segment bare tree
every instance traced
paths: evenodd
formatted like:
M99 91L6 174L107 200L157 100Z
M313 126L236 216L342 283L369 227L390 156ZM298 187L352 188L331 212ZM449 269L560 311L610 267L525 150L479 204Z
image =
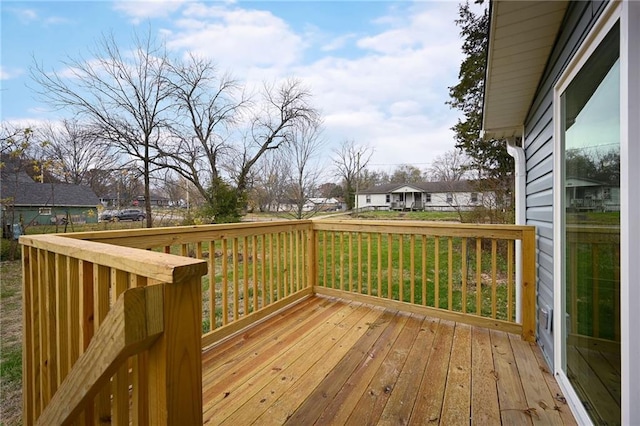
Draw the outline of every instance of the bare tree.
M354 208L356 191L360 174L367 166L371 158L373 151L370 147L358 145L352 140L345 140L338 149L334 150L334 154L333 161L335 170L344 183L344 195L345 201L349 210Z
M246 191L250 186L250 173L256 163L265 153L275 150L292 142L294 133L296 128L316 122L319 116L319 112L310 105L311 92L304 87L300 81L293 79L287 79L279 85L264 85L263 102L258 106L259 110L254 113L249 134L244 140L244 144L234 159L234 168L233 173L236 184L236 195L243 205Z
M274 151L272 155L264 155L260 161L256 165L256 178L252 189L248 195L248 203L260 211L279 211L282 203L285 199L288 178L290 175L291 164L279 151Z
M76 120L63 120L59 126L49 122L40 132L43 139L48 142L44 148L45 153L54 165L53 172L59 180L66 183L91 185L92 181L90 172L95 169L102 170L108 170L116 167L118 156L108 145Z
M403 165L397 166L389 178L389 183L419 183L423 181L423 176L422 171L418 168L414 166L407 164L401 164Z
M305 217L313 215L316 211L305 212L304 207L313 190L317 187L321 171L317 164L318 156L325 145L325 141L321 135L320 122L316 122L304 123L293 131L291 143L286 146L283 151L286 160L292 164L289 188L289 199L293 202L294 206L293 214L296 219L301 219Z
M459 149L453 149L434 159L427 173L430 179L434 181L449 182L458 181L467 178L471 178L470 168L470 162L467 156Z
M165 123L164 114L169 106L170 88L167 84L168 60L163 46L157 44L149 35L144 38L134 37L134 46L132 51L121 51L114 36L104 36L99 40L90 60L70 58L62 63L69 68L64 72L48 71L35 61L31 69L31 77L38 87L36 92L54 107L75 112L81 120L90 123L93 132L108 141L133 160L141 162L141 170L144 181L144 193L148 227L152 226L150 191L150 179L153 161L157 154L153 148L159 145Z
M170 168L193 185L207 202L211 202L212 193L208 189L212 182L219 177L221 157L229 150L229 138L234 126L238 124L242 112L250 103L238 82L227 75L219 75L213 62L192 55L185 61L174 61L170 66L171 71L167 78L167 85L171 88L172 98L175 102L176 118L172 123L172 138L157 149L161 154L158 158L158 164Z

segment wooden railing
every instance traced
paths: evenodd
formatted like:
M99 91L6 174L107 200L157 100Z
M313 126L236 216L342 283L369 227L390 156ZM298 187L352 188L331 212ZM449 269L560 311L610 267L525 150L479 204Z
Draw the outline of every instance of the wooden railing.
M528 340L535 340L535 236L533 227L493 225L446 224L404 221L400 222L379 221L314 221L316 235L318 278L314 292L350 298L438 316L461 322L476 324L522 334ZM522 323L516 323L515 240L522 240L523 264L522 303Z
M535 243L533 227L481 225L439 224L421 222L306 220L80 233L75 234L22 237L25 311L24 322L24 424L72 419L95 423L108 419L116 423L164 424L169 423L192 424L202 422L201 349L315 292L521 333L526 340L535 339ZM162 289L162 297L149 297L139 312L161 312L161 329L147 322L144 343L126 339L103 354L95 347L133 320L127 316L136 307L126 307L126 292L152 285ZM515 322L515 240L523 242L522 323ZM115 302L123 297L124 308Z
M107 421L118 424L139 423L144 424L189 423L202 423L201 381L200 283L207 264L197 260L51 235L21 236L23 251L23 423L28 425L76 422L92 424ZM158 288L141 293L147 286Z
M619 353L620 344L620 229L616 226L571 225L567 225L567 279L569 307L568 311L570 320L568 334L571 344L604 350L610 352Z
M307 220L196 226L85 233L75 233L72 237L115 245L159 251L205 260L208 266L208 270L202 281L203 331L202 343L204 347L258 320L295 301L312 293L313 238L312 222Z

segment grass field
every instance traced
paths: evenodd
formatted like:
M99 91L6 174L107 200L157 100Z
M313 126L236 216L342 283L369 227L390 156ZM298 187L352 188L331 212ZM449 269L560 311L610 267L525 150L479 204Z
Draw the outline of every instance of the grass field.
M0 262L0 401L0 424L5 426L21 424L22 385L21 380L22 374L21 370L22 362L22 332L21 265L20 261Z

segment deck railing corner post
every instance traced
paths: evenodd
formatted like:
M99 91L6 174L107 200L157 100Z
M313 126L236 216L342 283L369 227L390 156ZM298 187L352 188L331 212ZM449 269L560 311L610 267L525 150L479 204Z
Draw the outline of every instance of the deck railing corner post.
M528 227L523 230L522 245L522 263L523 267L522 280L522 336L524 340L532 342L536 340L536 300L537 296L536 281L536 236L534 227Z
M202 333L201 304L201 277L194 274L183 281L159 284L163 286L163 297L164 301L163 312L164 332L150 348L148 358L149 424L203 424L201 337Z

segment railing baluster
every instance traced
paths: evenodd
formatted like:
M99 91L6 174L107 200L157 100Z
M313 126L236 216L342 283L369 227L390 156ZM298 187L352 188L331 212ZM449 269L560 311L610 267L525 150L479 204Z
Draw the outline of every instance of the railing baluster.
M440 237L435 235L434 240L434 307L439 309L440 297L440 247L439 249Z
M357 291L360 295L362 292L362 277L363 273L362 262L362 233L358 232L357 235L357 258L358 256L356 274L357 272Z
M239 264L238 259L239 243L238 238L234 237L232 241L232 258L233 280L233 321L237 321L239 317Z
M130 420L129 415L129 389L128 364L126 361L118 370L113 378L112 385L113 400L112 417L111 422L117 425L124 424L128 424ZM127 273L115 268L111 268L111 284L114 289L114 301L127 289L129 277Z
M481 270L482 248L482 239L478 237L476 240L476 315L480 316L482 311L482 285Z
M248 267L250 259L249 260L248 239L246 235L243 239L243 302L244 316L248 315L249 311L249 276Z
M491 305L491 314L492 318L496 318L497 312L497 241L494 239L492 239L492 262L492 271L491 278L492 282Z
M256 235L253 235L252 238L251 249L252 247L252 278L253 300L253 310L254 312L259 309L258 300L259 287L258 272L258 240Z
M348 288L351 293L353 290L353 285L352 274L353 266L352 261L353 257L352 250L352 232L348 232L348 259L347 263L348 271Z
M35 255L36 249L32 247L23 247L22 254L22 263L23 273L22 284L23 298L23 308L22 323L24 340L22 358L22 365L23 375L22 379L23 393L23 422L26 424L33 424L37 415L36 402L37 401L36 392L38 388L35 372L37 361L35 346L38 340L37 335L37 330L34 326L34 307L37 306L37 292L35 288L37 284L34 279L34 271L37 270L37 260Z
M228 322L228 312L229 308L228 303L228 241L226 237L222 239L222 256L222 284L222 326L226 325Z
M400 301L404 301L404 266L403 262L404 258L404 234L399 234L398 237L399 250L398 251L398 286L399 290L398 299Z
M269 295L270 293L269 303L274 303L274 267L273 244L273 234L269 234L269 273Z
M451 311L453 310L453 240L451 236L448 239L448 272L448 310Z
M393 235L389 233L387 236L387 250L388 254L387 265L387 298L392 300L392 278L393 244Z
M208 294L209 298L209 315L210 331L211 331L217 328L216 303L216 265L215 261L216 257L215 252L216 245L215 240L210 240L209 243L208 272L209 286L209 290Z
M467 257L467 238L463 237L461 240L461 258L462 264L461 287L461 305L463 313L467 313L467 276L468 272Z
M415 235L411 234L410 237L410 303L415 304Z
M80 261L80 305L81 309L80 316L81 344L81 353L84 353L89 344L94 332L94 314L93 273L93 263L86 261ZM86 406L84 413L84 421L89 424L93 423L94 419L94 411L93 406Z
M338 265L335 259L335 232L331 231L331 263L333 272L331 274L331 288L336 288L335 280L336 274L335 272Z
M94 326L97 331L106 317L110 308L109 299L109 294L110 272L109 268L98 264L93 264L93 271L94 317ZM95 416L94 423L99 423L111 417L110 388L106 387L99 392L95 400Z
M59 387L66 376L70 368L69 359L69 336L68 311L72 309L69 305L67 273L67 257L56 253L55 256L55 277L56 299L56 324L57 336L56 340L57 354L57 386Z
M267 267L266 252L266 238L264 234L261 237L261 286L262 290L261 295L261 299L262 307L266 307L267 291L266 268Z
M382 234L378 232L377 237L377 292L376 297L382 297Z
M515 241L509 239L507 242L507 321L513 321L514 317L513 289L514 285L513 277L514 253L514 247Z
M340 273L340 290L344 292L344 268L345 264L344 257L344 233L340 231L339 238L339 251L340 257L339 255L340 262L339 260L340 267L339 265Z
M283 287L284 283L283 274L281 274L281 265L282 259L281 244L282 234L278 233L276 236L276 279L277 293L276 297L278 301L283 298Z
M149 424L149 385L147 379L149 370L148 361L148 352L143 352L131 358L131 385L133 390L132 399L132 411L131 415L133 419L133 424ZM149 283L146 277L141 276L134 274L129 274L129 288L146 287Z
M427 239L425 235L421 235L422 245L422 256L421 260L422 268L422 305L425 306L427 305L427 298L428 294L427 289L428 289L427 270Z
M365 294L372 295L372 271L373 273L372 266L372 234L367 232L367 289Z

